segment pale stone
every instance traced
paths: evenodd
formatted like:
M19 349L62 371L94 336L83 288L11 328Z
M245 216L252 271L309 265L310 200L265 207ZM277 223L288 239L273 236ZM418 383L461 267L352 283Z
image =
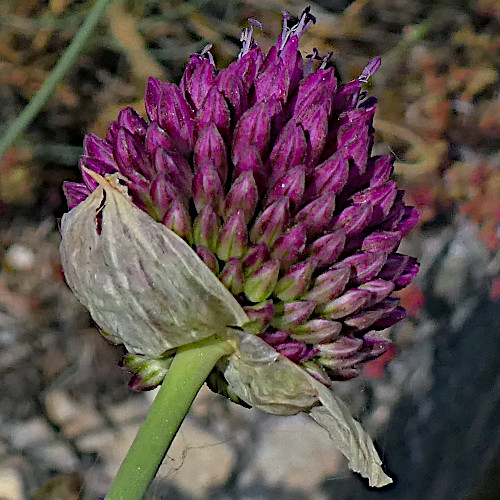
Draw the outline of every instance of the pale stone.
M208 491L213 488L224 485L229 477L235 460L234 452L228 444L200 429L190 422L185 421L174 441L163 464L158 473L158 479L165 479L171 482L184 493L193 498L206 498Z
M264 427L261 432L262 440L257 445L257 451L253 462L252 473L253 479L260 477L267 483L273 485L281 484L311 492L320 486L325 479L333 477L337 473L342 457L330 439L327 432L313 421L304 415L296 416L283 418L277 417L264 419Z
M149 391L141 394L143 400L142 403L139 397L133 397L122 402L107 406L106 409L106 414L116 425L121 425L131 421L142 421L145 417L157 391ZM150 393L153 396L150 400Z
M23 495L22 480L19 473L15 470L10 468L0 468L0 499L5 500L21 500L24 498Z
M75 437L83 433L103 426L103 420L91 405L75 401L66 392L59 390L53 390L47 394L45 401L45 405L47 413L50 419L62 427L66 436L71 437Z
M42 417L36 417L27 421L14 424L3 424L3 430L9 438L11 446L21 450L39 443L49 441L53 436L52 429Z

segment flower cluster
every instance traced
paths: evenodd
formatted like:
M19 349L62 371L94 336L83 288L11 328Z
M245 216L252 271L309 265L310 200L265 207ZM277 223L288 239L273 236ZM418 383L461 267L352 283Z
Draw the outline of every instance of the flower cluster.
M403 193L391 178L393 168L391 156L371 156L376 99L366 97L362 87L380 65L379 57L371 61L357 80L339 85L327 58L318 61L317 53L304 61L298 49L300 37L314 20L307 10L297 21L285 15L282 34L266 55L251 39L256 22L242 33L242 49L237 59L221 72L216 70L209 49L190 58L179 86L150 78L145 95L146 120L127 107L110 126L104 140L92 134L85 137L84 155L79 159L84 183L65 182L64 190L71 209L81 203L98 185L87 169L104 176L118 172L128 180L128 191L136 205L184 239L243 307L249 320L243 329L262 338L275 349L328 387L335 380L346 380L360 374L362 363L380 356L391 343L380 331L400 321L406 314L391 293L408 285L419 269L415 259L397 252L399 242L417 224L417 210L404 204Z

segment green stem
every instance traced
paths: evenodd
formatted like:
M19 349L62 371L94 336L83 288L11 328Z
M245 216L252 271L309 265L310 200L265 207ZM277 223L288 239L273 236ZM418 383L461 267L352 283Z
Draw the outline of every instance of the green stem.
M183 347L179 349L147 416L140 429L107 495L104 500L139 500L143 497L163 460L174 437L200 388L216 363L223 356L229 354L232 350L228 343L215 337L212 337Z
M97 24L101 16L113 0L97 0L90 10L83 24L75 36L59 61L50 73L40 89L13 123L9 127L3 136L0 140L0 159L8 149L25 130L38 114L46 102L54 92L57 86L71 68L76 60Z

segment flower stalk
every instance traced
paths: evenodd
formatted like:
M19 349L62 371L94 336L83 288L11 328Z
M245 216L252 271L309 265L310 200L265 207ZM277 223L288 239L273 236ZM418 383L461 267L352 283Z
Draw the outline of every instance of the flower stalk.
M110 500L140 500L146 492L165 456L198 391L219 359L231 353L232 349L229 343L214 336L203 340L180 347L144 422L141 427L105 499Z

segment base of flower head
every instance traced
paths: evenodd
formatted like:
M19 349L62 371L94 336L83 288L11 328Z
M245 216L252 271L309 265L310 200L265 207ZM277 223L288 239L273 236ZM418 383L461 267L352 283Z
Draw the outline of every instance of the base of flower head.
M243 32L241 54L225 69L217 71L209 47L190 58L179 86L150 78L145 96L146 120L129 108L122 111L103 140L91 134L86 139L80 163L84 184L68 183L64 188L71 208L80 203L97 187L91 171L105 177L116 172L126 178L132 202L187 243L207 269L244 310L249 321L241 328L262 338L265 342L325 385L359 375L362 364L383 354L391 342L379 332L403 319L406 312L390 294L407 286L419 269L415 259L396 252L403 237L417 224L418 212L404 203L403 194L392 177L394 160L388 156L372 156L376 100L366 97L363 87L381 64L380 58L371 59L359 77L348 83L338 82L333 67L328 67L328 57L304 60L298 48L301 36L315 20L307 8L297 20L284 13L283 29L277 43L265 54L252 39L256 22ZM132 385L145 389L158 383L166 364L133 358L128 365L139 373ZM212 389L233 398L215 370L208 381Z

